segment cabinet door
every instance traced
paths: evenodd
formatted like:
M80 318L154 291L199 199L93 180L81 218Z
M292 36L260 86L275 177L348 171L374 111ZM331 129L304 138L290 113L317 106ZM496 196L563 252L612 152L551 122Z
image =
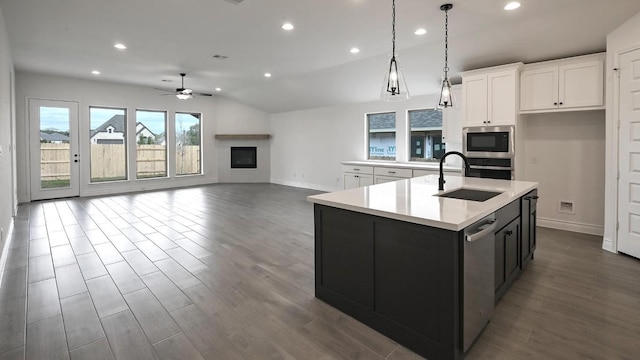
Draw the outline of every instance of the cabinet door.
M598 60L566 65L559 67L559 108L595 107L604 105L604 85L603 81L604 73L602 60Z
M480 75L476 76L471 76L463 78L463 82L464 120L465 126L481 126L486 124L487 120L487 75Z
M507 290L510 284L517 276L520 272L520 217L518 217L497 233L496 232L495 241L495 278L496 300L497 302Z
M516 119L516 107L517 101L516 97L517 91L516 71L509 71L507 72L493 73L488 75L487 84L488 82L488 113L487 124L494 125L515 125Z
M360 186L359 183L359 175L346 173L343 175L344 181L344 187L345 191L347 189L356 188Z
M403 179L403 178L392 177L386 176L380 176L376 175L374 178L374 182L375 184L379 184L384 183L391 182Z
M556 108L558 101L558 68L555 66L547 68L526 70L521 73L520 102L520 109L523 111L550 109Z
M452 92L454 99L454 107L444 109L442 114L443 118L442 125L443 141L446 143L462 143L462 125L464 114L464 109L462 93L462 88L458 86L452 87Z
M373 176L371 175L359 175L359 187L371 185L373 185Z

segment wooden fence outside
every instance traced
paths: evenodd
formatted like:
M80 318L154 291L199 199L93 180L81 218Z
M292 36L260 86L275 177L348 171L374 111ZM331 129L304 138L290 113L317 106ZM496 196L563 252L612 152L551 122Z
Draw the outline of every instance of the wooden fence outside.
M103 181L119 179L126 179L126 165L125 146L117 144L91 144L91 181ZM41 180L68 180L70 176L70 151L69 144L61 144L41 143ZM136 167L138 178L159 177L166 176L166 145L137 145ZM200 146L179 146L176 152L176 173L179 175L200 174Z

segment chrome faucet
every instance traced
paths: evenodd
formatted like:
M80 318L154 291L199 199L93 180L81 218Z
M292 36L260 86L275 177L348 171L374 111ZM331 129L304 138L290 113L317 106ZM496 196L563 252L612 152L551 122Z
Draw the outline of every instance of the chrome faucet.
M445 158L449 155L454 154L460 156L463 160L465 164L465 171L464 175L466 176L468 174L470 170L470 166L467 157L461 153L457 151L449 151L451 152L447 152L440 158L439 173L439 185L438 190L444 190L444 183L445 183L443 171L443 165Z

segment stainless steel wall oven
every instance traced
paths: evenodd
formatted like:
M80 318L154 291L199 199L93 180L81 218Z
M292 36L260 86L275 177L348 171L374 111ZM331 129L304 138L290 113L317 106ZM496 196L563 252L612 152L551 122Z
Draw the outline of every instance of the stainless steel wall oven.
M467 127L463 129L463 153L468 158L470 166L470 172L466 176L475 177L512 180L514 177L515 133L514 126L483 126L481 127Z

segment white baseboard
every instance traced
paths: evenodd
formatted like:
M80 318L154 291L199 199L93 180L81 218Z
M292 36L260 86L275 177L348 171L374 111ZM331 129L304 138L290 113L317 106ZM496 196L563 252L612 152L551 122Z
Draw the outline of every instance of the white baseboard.
M0 286L1 288L3 276L8 254L9 249L12 238L14 226L14 218L12 217L9 224L7 232L5 236L5 240L0 257Z
M137 181L132 184L124 184L115 182L112 184L93 184L82 190L80 196L84 197L110 195L134 192L162 190L185 187L206 185L218 183L218 178L199 175L194 175L175 178L168 181L165 179L160 180L152 179L148 179Z
M555 229L575 232L599 236L604 236L604 227L595 225L552 219L537 217L537 226Z
M602 248L607 251L614 253L617 253L617 249L615 247L612 239L604 238L603 240L603 244Z
M271 183L276 184L295 187L315 190L322 191L330 192L342 190L339 186L333 187L324 185L301 182L292 181L280 179L276 179L272 178L270 181Z

